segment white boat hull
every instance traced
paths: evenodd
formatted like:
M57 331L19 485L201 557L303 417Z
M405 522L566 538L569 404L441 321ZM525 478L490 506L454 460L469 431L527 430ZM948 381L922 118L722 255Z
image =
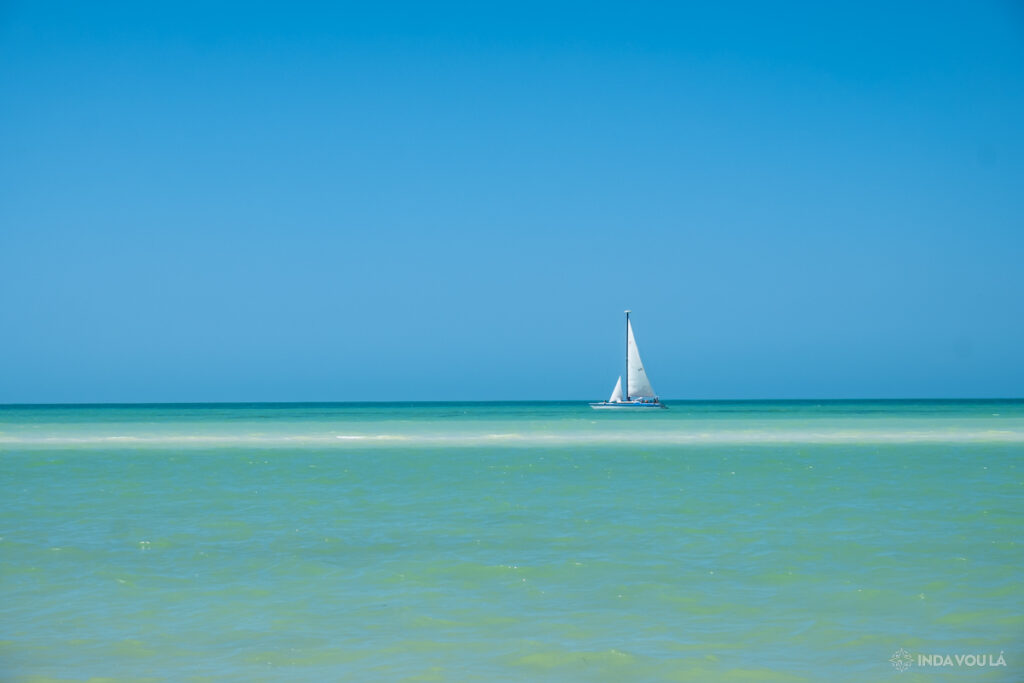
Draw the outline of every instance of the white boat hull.
M590 407L596 410L611 409L615 410L632 409L664 409L668 407L659 402L641 402L626 401L622 402L607 402L589 403Z

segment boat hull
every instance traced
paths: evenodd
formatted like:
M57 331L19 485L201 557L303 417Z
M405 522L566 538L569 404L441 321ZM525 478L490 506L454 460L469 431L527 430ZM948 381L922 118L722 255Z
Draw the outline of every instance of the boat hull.
M599 410L609 409L610 410L640 410L663 409L668 407L659 402L640 402L626 401L613 403L609 402L598 402L589 404L592 409Z

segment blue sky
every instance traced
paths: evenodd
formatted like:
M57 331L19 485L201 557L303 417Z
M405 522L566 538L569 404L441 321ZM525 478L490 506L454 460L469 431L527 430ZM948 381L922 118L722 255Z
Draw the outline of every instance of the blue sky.
M6 3L0 6L0 402L604 398L621 370L622 310L631 307L642 353L656 389L667 398L1024 396L1024 10L1012 2L945 3L453 4Z

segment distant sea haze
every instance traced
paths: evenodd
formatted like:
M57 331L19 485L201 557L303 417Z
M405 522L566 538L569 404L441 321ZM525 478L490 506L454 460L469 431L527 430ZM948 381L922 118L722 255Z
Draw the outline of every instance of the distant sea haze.
M5 678L396 680L407 678L579 681L606 680L878 680L932 664L936 652L956 662L1005 662L984 672L998 680L1016 680L1024 663L1019 534L1024 522L1024 400L993 401L676 402L653 414L595 412L584 403L222 404L82 406L0 406L0 555L3 561L2 669Z

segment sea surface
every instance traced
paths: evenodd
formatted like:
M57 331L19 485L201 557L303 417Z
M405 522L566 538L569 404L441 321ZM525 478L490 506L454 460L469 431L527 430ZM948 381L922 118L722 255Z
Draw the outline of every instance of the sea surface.
M0 680L471 681L1021 681L1024 670L1024 401L672 402L669 410L639 413L591 411L585 403L260 404L57 406L0 406ZM922 665L918 655L984 655L986 665ZM891 660L902 648L911 665L901 673Z

